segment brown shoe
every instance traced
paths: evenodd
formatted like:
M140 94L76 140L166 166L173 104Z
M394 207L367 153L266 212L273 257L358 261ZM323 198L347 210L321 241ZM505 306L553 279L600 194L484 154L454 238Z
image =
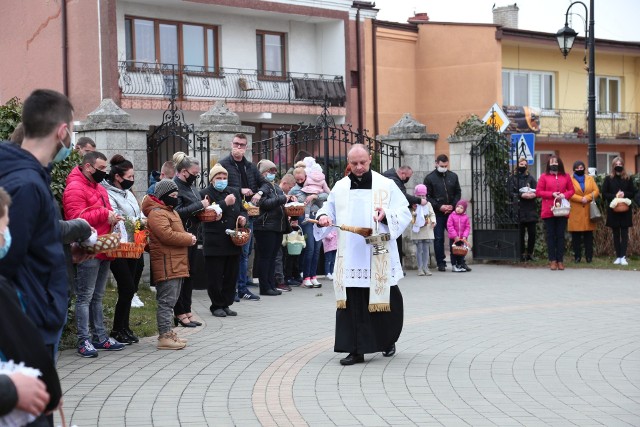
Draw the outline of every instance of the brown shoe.
M558 262L557 265L558 270L564 270L565 268L564 264L562 262Z
M556 270L558 269L558 265L557 261L551 261L550 264L550 269L555 271Z
M185 347L186 343L178 341L178 337L170 332L163 334L158 337L158 341L157 348L161 350L179 350Z

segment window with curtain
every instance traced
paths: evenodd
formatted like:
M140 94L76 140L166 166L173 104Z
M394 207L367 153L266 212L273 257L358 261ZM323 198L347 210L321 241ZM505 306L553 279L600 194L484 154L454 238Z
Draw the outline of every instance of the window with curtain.
M502 71L502 92L504 105L527 106L545 109L554 109L554 77L552 73L517 70L508 70L506 69Z
M259 75L263 76L284 77L286 73L285 58L285 33L274 33L259 31L256 34L256 40L257 60Z
M621 82L620 78L610 77L596 77L596 104L598 113L620 113L620 92Z
M127 62L140 66L144 63L174 64L188 72L198 72L215 73L218 69L218 31L217 27L192 23L172 22L140 18L125 17L125 41Z

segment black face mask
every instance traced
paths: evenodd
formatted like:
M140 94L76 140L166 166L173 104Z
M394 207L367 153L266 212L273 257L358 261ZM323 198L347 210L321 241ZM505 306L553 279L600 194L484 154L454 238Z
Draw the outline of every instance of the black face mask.
M197 180L198 176L196 175L189 174L189 175L186 179L186 183L190 186Z
M575 169L574 174L578 176L583 176L585 172L584 170L576 170Z
M122 189L124 190L128 190L129 189L133 186L134 182L135 181L131 180L123 179L123 180L120 184Z
M105 171L100 170L96 169L91 175L93 179L96 183L98 183L102 182L105 178L107 174Z
M518 170L519 173L525 173L527 169L527 167L525 166L518 166L517 170Z
M553 172L557 172L558 170L558 165L550 165L549 169Z
M615 166L614 169L617 172L622 172L624 170L623 166Z
M178 205L178 198L176 197L172 197L168 195L164 195L160 200L167 206L174 208Z

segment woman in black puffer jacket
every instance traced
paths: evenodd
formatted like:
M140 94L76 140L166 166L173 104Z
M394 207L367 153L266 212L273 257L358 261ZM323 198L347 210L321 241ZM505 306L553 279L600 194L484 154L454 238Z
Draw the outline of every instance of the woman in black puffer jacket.
M291 231L288 218L284 211L284 204L296 197L285 195L281 188L274 183L277 170L276 165L268 160L261 160L258 165L259 172L263 175L269 184L268 191L263 194L259 202L260 214L254 221L254 233L256 244L256 258L255 262L259 271L260 295L280 295L282 291L276 290L275 277L275 260L282 241L282 235Z

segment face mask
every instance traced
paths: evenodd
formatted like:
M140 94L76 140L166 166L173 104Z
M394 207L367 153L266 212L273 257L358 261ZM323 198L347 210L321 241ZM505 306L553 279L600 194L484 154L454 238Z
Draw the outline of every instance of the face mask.
M583 176L585 172L584 170L576 170L575 169L574 174L578 176Z
M174 208L178 205L178 199L177 197L173 197L166 195L159 199L167 206Z
M4 230L3 234L4 240L4 246L0 248L0 259L4 258L8 252L10 248L12 240L9 228L8 227Z
M519 166L517 169L519 173L525 173L527 169L527 167L525 166Z
M223 191L227 186L228 184L228 180L223 180L219 181L215 181L214 188L219 191Z
M551 172L558 172L558 165L550 165L549 169L550 169Z
M442 167L438 166L437 169L437 170L439 173L443 173L447 172L448 168L446 167Z
M266 175L266 177L267 181L272 182L275 180L276 174L272 174L270 173Z
M195 175L190 174L186 179L186 183L190 186L195 182L198 177Z
M401 181L405 184L409 182L410 178L406 178Z
M132 180L123 179L123 180L120 184L123 190L127 190L131 188L135 182Z
M69 148L65 145L64 141L60 140L61 147L52 161L55 163L57 163L61 162L67 158L71 153L72 152L71 139L68 129L67 128L67 132L69 135Z
M96 169L91 175L93 179L96 183L98 183L102 182L105 178L107 174L106 172L98 169Z
M623 166L615 166L614 169L617 172L622 172L624 170Z

